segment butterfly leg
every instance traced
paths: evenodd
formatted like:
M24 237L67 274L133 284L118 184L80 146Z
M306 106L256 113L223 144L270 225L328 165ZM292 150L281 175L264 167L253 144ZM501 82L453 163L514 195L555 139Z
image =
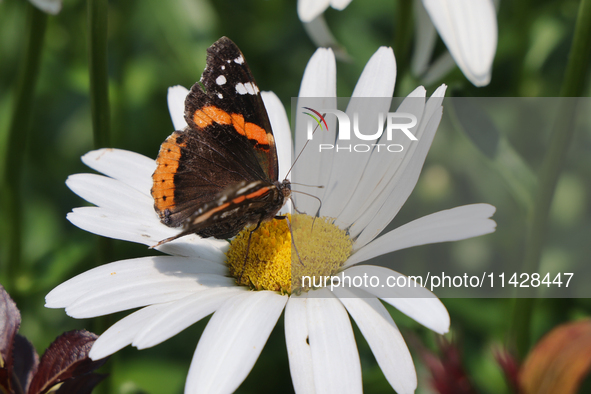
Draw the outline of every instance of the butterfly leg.
M149 249L154 249L164 244L177 239L184 236L191 234L191 232L189 231L184 231L176 235L165 239L152 246L149 247Z
M293 246L299 261L302 266L305 266L300 256L296 246L294 238L291 224L289 218L286 216L275 216L275 219L285 219L291 235L292 244Z
M249 254L252 235L260 226L261 222L260 220L257 225L254 229L250 231L248 240L247 244L247 248L243 265L242 270L237 282L240 284L242 276L244 272L247 262Z
M311 229L312 232L313 230L313 229L315 221L319 214L322 204L321 200L317 197L306 193L302 193L318 199L320 203L318 210L317 209L316 213L313 218ZM294 209L298 214L305 214L305 213L298 210L293 199L290 197L291 202ZM282 218L284 217L277 217L276 215L276 219Z
M305 213L297 209L297 208L293 199L293 198L290 197L290 201L292 202L292 206L295 211L299 214L305 214Z

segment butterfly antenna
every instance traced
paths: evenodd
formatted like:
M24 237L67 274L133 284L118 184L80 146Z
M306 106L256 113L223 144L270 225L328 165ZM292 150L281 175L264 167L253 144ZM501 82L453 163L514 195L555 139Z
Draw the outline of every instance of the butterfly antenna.
M299 183L293 182L291 182L291 185L297 185L307 187L324 188L324 186L322 185L311 185Z
M295 164L298 160L306 147L310 141L309 139L305 144L300 151L298 155L292 164L292 165L289 170L285 176L286 179L293 168ZM319 128L320 124L318 124L313 131L312 135L314 135L318 128ZM321 116L326 116L326 113L325 113Z

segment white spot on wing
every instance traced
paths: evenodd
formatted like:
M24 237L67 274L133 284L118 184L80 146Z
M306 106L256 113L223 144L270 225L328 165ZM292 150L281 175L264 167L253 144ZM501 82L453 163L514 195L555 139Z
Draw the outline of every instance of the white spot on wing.
M226 83L226 79L224 75L221 75L217 77L216 82L219 85L224 85Z
M254 95L259 92L259 91L258 87L254 84L250 82L249 82L245 84L244 85L249 94Z
M244 84L240 83L237 83L235 87L237 93L243 95L248 93L247 89Z
M238 83L236 86L236 92L242 95L247 94L256 95L259 91L258 87L254 84L250 82L246 82L248 83Z
M222 65L221 68L221 70L225 70L225 65Z
M218 98L223 99L223 94L219 93L217 94Z
M241 54L238 58L234 59L234 62L238 64L242 64L244 63L244 59Z

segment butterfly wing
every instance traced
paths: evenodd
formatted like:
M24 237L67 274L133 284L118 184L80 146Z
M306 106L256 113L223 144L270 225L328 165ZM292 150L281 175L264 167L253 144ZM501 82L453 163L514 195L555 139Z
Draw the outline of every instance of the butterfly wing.
M278 174L278 164L274 138L267 113L261 97L259 89L241 51L228 37L222 37L208 49L207 66L200 81L203 87L198 83L193 86L186 100L185 118L190 127L197 127L209 124L210 121L227 124L232 124L235 132L246 137L253 148L253 152L257 159L268 180L277 182ZM204 93L209 100L206 106L203 99Z
M155 208L163 223L172 227L180 226L199 209L217 199L229 188L240 183L248 183L261 180L270 184L277 180L277 160L275 144L268 117L257 86L241 52L232 41L224 37L208 48L207 66L200 81L193 86L185 101L185 117L188 125L184 130L176 131L162 144L157 160L157 168L153 175L152 195L155 201Z

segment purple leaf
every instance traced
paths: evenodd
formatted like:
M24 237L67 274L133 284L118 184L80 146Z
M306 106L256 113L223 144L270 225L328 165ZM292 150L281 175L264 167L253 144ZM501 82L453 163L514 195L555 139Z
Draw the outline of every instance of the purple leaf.
M63 384L55 394L90 394L96 385L102 381L107 375L94 373L90 373L85 375L70 379Z
M13 373L22 388L22 392L26 393L34 375L37 371L39 362L39 358L32 344L24 337L17 334L15 338L14 347L14 368Z
M31 394L42 394L57 384L72 379L77 379L90 373L101 366L107 359L92 361L87 355L98 336L85 330L67 332L58 337L50 346L42 357L37 372L32 381L28 393ZM87 390L87 386L82 384L79 389ZM67 391L70 393L77 393L74 391ZM90 391L81 391L82 394ZM84 378L81 383L85 383ZM92 381L91 377L87 378Z
M12 375L13 367L13 354L15 337L20 325L21 320L20 313L14 302L0 284L0 357L1 355L0 365L1 369L0 374L0 387L4 388L7 392L12 392L10 379Z

